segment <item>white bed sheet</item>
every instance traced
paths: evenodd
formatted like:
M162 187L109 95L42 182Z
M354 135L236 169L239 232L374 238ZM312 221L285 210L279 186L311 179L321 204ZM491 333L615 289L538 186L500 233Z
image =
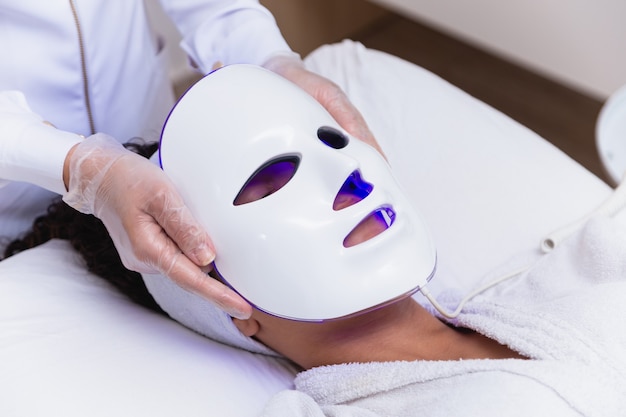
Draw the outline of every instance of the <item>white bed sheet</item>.
M439 271L430 285L434 293L451 286L465 291L489 275L498 274L539 253L539 240L547 233L586 214L610 194L610 187L532 132L423 69L383 53L366 49L349 41L319 49L306 60L309 67L338 82L364 114L396 172L430 226L438 248ZM254 416L273 393L290 386L294 370L282 361L230 348L201 337L175 323L136 306L98 278L86 272L81 261L65 241L53 241L0 263L0 415L9 417L54 415L79 416Z

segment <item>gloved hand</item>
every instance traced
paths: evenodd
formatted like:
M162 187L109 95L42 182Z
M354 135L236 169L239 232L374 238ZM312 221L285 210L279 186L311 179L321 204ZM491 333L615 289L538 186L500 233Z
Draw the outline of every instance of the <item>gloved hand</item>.
M372 146L384 155L382 150L373 135L363 117L339 86L327 79L306 69L301 59L296 54L272 56L262 66L280 75L294 83L307 92L323 105L338 123L350 134Z
M246 319L251 313L251 306L231 289L205 274L207 267L214 259L214 249L208 235L194 219L172 184L163 171L144 158L126 149L114 139L104 134L97 134L87 138L72 149L66 159L66 165L69 169L68 193L62 198L67 204L84 213L92 214L101 219L110 234L125 267L141 273L162 273L184 288L214 302L233 317Z

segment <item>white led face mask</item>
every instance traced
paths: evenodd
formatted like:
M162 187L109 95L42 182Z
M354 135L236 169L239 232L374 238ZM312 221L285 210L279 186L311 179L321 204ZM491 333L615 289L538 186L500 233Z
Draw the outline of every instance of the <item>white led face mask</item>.
M435 270L435 250L424 224L399 187L383 157L371 147L345 133L320 104L296 86L275 74L255 66L233 65L218 70L202 79L185 94L172 111L163 130L160 150L161 166L174 182L192 212L208 231L216 247L215 266L226 283L259 309L276 316L305 321L319 321L339 318L380 306L412 293L428 282Z

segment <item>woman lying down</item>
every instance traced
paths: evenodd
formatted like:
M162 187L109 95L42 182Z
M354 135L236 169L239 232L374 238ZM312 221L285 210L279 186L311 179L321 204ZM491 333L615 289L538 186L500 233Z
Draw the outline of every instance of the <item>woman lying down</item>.
M51 238L71 239L94 269L139 303L170 315L173 319L210 338L251 351L288 358L302 369L295 380L295 389L276 394L264 411L265 416L620 416L626 408L626 218L597 218L527 271L501 285L498 292L483 293L470 300L456 318L448 319L409 296L428 281L434 269L434 251L417 214L408 206L383 157L368 146L345 135L317 104L263 73L258 80L286 100L267 100L261 108L254 98L239 102L237 90L222 95L218 107L208 102L213 75L228 76L228 69L222 69L195 85L176 106L164 130L160 151L161 163L214 240L218 255L211 276L234 288L256 307L248 320L232 319L208 302L159 276L140 276L124 269L99 221L58 204L36 222L34 232L10 246L8 255ZM232 105L245 115L258 111L263 117L234 125L227 118ZM451 291L438 300L453 309L463 296Z

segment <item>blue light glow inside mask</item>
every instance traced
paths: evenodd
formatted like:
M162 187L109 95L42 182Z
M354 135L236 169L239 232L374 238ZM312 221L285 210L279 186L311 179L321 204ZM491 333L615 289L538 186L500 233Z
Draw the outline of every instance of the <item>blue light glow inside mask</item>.
M257 308L272 315L300 321L320 321L342 318L384 305L414 293L432 277L436 262L435 250L425 225L402 191L384 158L371 147L347 135L319 103L290 82L262 68L246 65L235 65L225 67L205 77L186 93L172 111L163 130L160 151L161 165L176 185L189 208L210 234L217 251L215 266L223 280Z

